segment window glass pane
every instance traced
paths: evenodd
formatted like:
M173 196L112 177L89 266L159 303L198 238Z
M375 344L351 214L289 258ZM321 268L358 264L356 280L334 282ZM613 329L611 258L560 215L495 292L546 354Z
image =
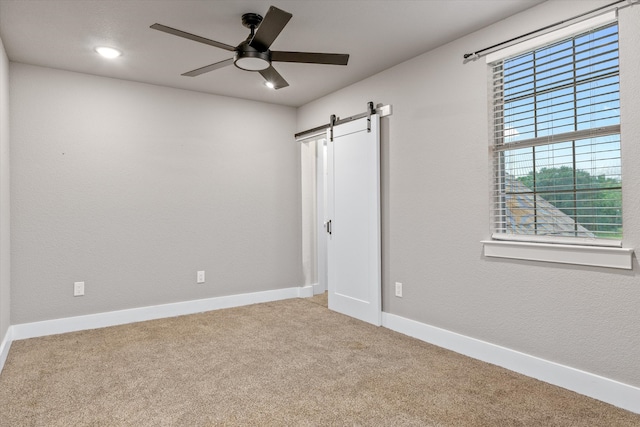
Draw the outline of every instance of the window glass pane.
M533 148L525 148L523 149L504 151L504 168L508 176L513 179L518 179L530 175L533 170Z
M622 183L620 149L620 121L618 45L617 25L612 25L504 61L495 67L494 74L499 79L494 86L501 89L493 94L496 104L494 126L496 133L494 219L495 231L531 235L620 239L622 235Z

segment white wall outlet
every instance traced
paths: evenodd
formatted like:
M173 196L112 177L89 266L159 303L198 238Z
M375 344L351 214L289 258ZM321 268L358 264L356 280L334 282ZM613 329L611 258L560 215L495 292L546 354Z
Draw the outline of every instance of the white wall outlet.
M402 283L398 282L395 282L395 296L398 297L402 297Z
M197 274L197 283L204 283L205 281L205 271L198 271Z
M79 296L83 296L84 294L84 292L85 282L74 282L74 297Z

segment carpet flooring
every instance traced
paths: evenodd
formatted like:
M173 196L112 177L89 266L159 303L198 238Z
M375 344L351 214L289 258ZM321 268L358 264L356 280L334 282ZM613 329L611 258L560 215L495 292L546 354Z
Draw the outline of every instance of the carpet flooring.
M376 327L327 310L325 296L281 301L13 342L5 367L0 376L0 427L27 426L335 426L640 426L640 416L604 403L419 341L381 327Z

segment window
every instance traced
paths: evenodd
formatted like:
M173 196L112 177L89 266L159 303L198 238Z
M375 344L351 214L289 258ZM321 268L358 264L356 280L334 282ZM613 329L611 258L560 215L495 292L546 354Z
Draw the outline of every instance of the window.
M559 243L610 242L622 240L622 211L618 39L617 22L588 31L560 41L491 63L493 90L492 96L493 126L493 237L498 239L543 241Z

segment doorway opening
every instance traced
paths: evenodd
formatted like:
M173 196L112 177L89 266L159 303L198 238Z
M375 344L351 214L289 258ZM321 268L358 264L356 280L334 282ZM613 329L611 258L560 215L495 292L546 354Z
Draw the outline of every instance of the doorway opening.
M327 277L327 252L325 226L327 219L326 204L327 172L327 144L323 132L323 136L317 136L301 141L301 180L302 202L302 262L304 281L304 286L312 286L314 295L325 294L328 290Z

